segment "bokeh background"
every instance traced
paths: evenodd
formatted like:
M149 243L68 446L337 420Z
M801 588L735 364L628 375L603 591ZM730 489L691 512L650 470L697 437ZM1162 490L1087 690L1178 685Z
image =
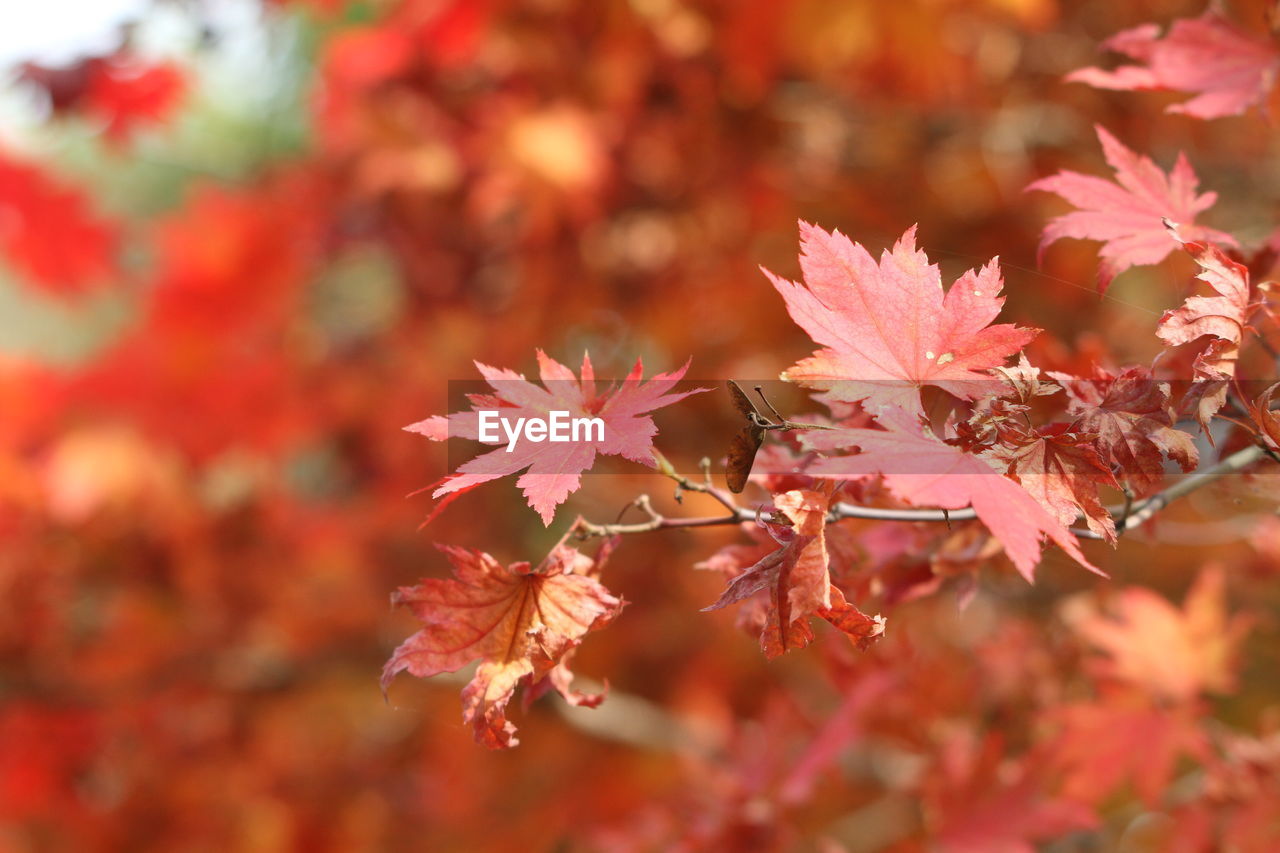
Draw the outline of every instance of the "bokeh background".
M552 696L515 715L523 743L499 755L475 745L460 720L459 679L397 679L385 701L377 683L383 661L416 625L387 604L393 589L447 571L432 541L483 548L505 561L540 558L577 512L608 521L640 491L670 492L635 468L589 478L547 530L508 482L481 487L419 531L431 500L405 496L446 474L446 450L400 428L444 409L449 380L473 380L472 359L531 373L537 346L573 365L587 348L602 375L621 375L638 355L656 372L693 359L690 378L770 377L811 350L757 267L796 275L796 220L804 217L879 249L919 222L921 243L949 277L1000 254L1007 281L1006 320L1047 330L1031 350L1034 362L1067 370L1097 359L1147 363L1159 350L1154 321L1186 291L1181 262L1127 272L1101 300L1094 289L1095 245L1065 242L1036 264L1038 232L1060 203L1022 188L1061 167L1102 174L1094 122L1167 167L1184 148L1218 202L1211 223L1255 244L1269 234L1280 178L1274 130L1256 115L1204 123L1162 113L1170 95L1098 92L1060 78L1098 60L1097 43L1121 28L1200 14L1200 2L1013 0L120 0L8 5L0 22L0 850L927 850L960 818L1008 827L1034 814L1052 850L1112 850L1178 814L1120 785L1086 818L1059 802L1060 782L1020 785L1050 707L1094 689L1062 606L1111 594L1053 551L1030 589L999 559L984 567L976 599L960 612L944 567L896 556L930 593L871 603L890 616L890 637L861 657L836 636L769 664L728 613L700 613L724 581L692 566L742 536L729 529L631 538L614 559L605 583L632 604L581 648L575 669L615 691L598 711L567 709ZM1260 519L1268 489L1237 480L1200 493L1147 536L1089 553L1123 585L1148 585L1176 604L1209 558L1227 567L1234 598L1276 604L1277 532ZM1195 714L1263 737L1276 720L1275 627L1258 616L1239 684ZM716 457L734 430L726 402L661 412L659 442ZM1263 32L1264 2L1231 3L1236 18ZM979 834L969 850L1014 850Z

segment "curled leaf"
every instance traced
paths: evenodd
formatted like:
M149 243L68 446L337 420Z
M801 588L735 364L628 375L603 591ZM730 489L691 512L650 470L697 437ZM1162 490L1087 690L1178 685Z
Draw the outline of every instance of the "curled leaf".
M1209 420L1225 404L1228 381L1234 377L1241 344L1252 308L1249 275L1246 267L1226 257L1219 248L1210 244L1182 240L1172 228L1173 235L1202 269L1196 278L1209 285L1217 296L1189 296L1179 308L1166 312L1159 322L1156 334L1169 346L1188 344L1201 338L1208 338L1193 364L1194 378L1183 404L1185 408L1189 402L1195 405L1197 418L1207 434Z
M758 411L742 389L733 380L728 380L726 384L737 411L743 416L744 422L740 430L734 437L727 456L726 477L728 487L732 493L741 493L745 487L753 465L756 454L763 440L764 430L760 424L760 416Z
M841 590L830 582L829 563L825 532L829 498L825 493L806 490L794 490L775 496L775 505L791 525L766 524L778 547L733 578L717 601L705 609L712 610L743 601L761 592L767 592L769 602L760 637L761 646L767 658L772 659L790 650L808 645L814 635L806 617L814 615L825 619L844 633L861 649L868 648L884 631L884 617L867 615L846 600Z

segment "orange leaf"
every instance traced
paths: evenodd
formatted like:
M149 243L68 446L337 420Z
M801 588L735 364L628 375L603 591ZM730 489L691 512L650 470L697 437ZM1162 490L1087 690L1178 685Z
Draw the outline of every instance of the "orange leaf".
M414 587L402 587L393 596L393 604L408 607L425 626L398 647L384 668L382 682L385 691L398 671L406 670L420 678L453 671L479 659L480 666L463 692L464 722L472 723L477 741L493 749L516 746L515 727L505 719L505 710L517 686L535 687L545 676L573 704L593 704L592 699L570 692L566 659L586 634L612 621L624 604L593 577L597 562L560 543L538 567L522 561L504 567L487 553L448 546L438 546L454 566L454 579L429 579Z

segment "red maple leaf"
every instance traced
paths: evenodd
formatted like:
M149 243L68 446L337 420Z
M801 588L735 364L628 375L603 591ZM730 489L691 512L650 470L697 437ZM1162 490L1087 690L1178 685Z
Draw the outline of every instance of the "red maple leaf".
M829 497L817 491L793 490L774 497L775 507L791 522L791 526L763 522L779 546L732 579L717 601L705 609L714 610L745 600L765 590L770 598L760 639L765 656L772 659L794 648L803 648L814 638L807 617L813 615L826 619L864 650L884 633L884 620L881 616L870 617L848 602L839 588L831 584L825 534Z
M1009 473L1062 524L1070 525L1082 514L1090 530L1114 544L1116 540L1114 520L1098 498L1098 488L1102 485L1120 488L1109 466L1102 458L1095 444L1095 436L1070 431L1068 424L1054 424L1025 434L1014 444L1005 443L996 446L993 452L996 458L1009 462ZM1006 442L1013 438L1006 432Z
M943 853L1033 853L1037 848L1033 841L1043 841L1098 824L1092 809L1080 803L1043 789L1043 772L1033 758L1013 759L1006 755L1003 736L994 732L981 737L961 730L939 745L936 766L925 776L922 786L922 803L931 839L930 848Z
M1075 418L1071 428L1073 432L1097 435L1097 445L1105 461L1113 467L1139 497L1154 492L1163 480L1165 457L1178 463L1184 471L1194 470L1198 462L1198 454L1191 435L1173 427L1174 416L1170 401L1171 389L1169 383L1156 381L1148 368L1135 365L1116 375L1097 367L1093 377L1085 379L1059 373L1049 374L1061 381L1071 400L1067 413Z
M480 666L462 693L464 722L472 724L477 741L493 749L516 746L515 727L505 719L505 710L518 685L539 694L547 688L544 679L575 704L595 705L602 698L575 693L569 689L568 657L587 634L609 623L626 603L608 591L596 578L612 544L608 542L596 561L561 543L537 566L521 561L504 567L487 553L448 546L438 546L453 565L454 579L425 579L417 586L400 588L393 596L393 603L407 607L425 626L401 644L385 665L382 678L384 692L398 672L405 670L421 678L456 670L478 659Z
M117 226L94 212L87 196L80 191L62 186L34 165L17 162L0 155L0 250L11 264L33 283L51 292L66 294L81 292L106 280L116 272L115 254L119 237Z
M1026 190L1053 192L1080 209L1052 219L1045 227L1039 247L1040 257L1049 246L1063 237L1103 241L1098 272L1098 288L1103 293L1117 275L1132 266L1156 264L1177 248L1164 223L1166 219L1179 224L1191 239L1211 240L1234 246L1238 244L1229 234L1194 224L1195 217L1213 205L1218 197L1213 191L1197 195L1198 179L1182 152L1168 176L1148 158L1131 151L1100 126L1095 126L1107 162L1116 173L1116 182L1067 170L1031 183Z
M112 142L123 142L140 126L159 123L167 119L179 104L186 87L184 73L172 63L143 64L133 61L116 59L100 62L93 67L88 77L83 106L85 113L105 121L105 134Z
M401 29L391 26L350 28L327 42L323 65L330 88L336 85L344 87L371 87L403 73L414 62L414 45L409 35Z
M1102 48L1133 58L1138 64L1120 66L1111 72L1091 66L1068 74L1067 80L1113 90L1169 90L1196 94L1190 100L1168 106L1165 111L1206 119L1241 114L1253 105L1262 103L1272 88L1280 61L1280 51L1273 42L1242 31L1210 9L1197 19L1176 20L1162 40L1158 25L1146 24L1119 32L1103 43Z
M814 475L845 479L881 475L890 491L898 498L912 505L956 509L972 506L980 520L1001 543L1019 572L1031 583L1034 579L1034 570L1041 557L1041 540L1045 534L1085 568L1101 574L1081 553L1076 538L1058 518L1048 512L1024 487L1001 474L985 459L942 442L913 415L900 409L887 409L876 418L885 429L840 429L805 437L816 449L827 450L860 448L859 455L822 458L808 469Z
M1211 338L1193 362L1194 379L1183 405L1194 402L1201 427L1208 433L1208 422L1226 401L1227 383L1234 375L1242 339L1251 310L1249 273L1246 267L1229 259L1216 246L1180 240L1176 231L1172 234L1202 269L1196 278L1209 285L1218 296L1189 296L1180 307L1166 312L1158 323L1157 334L1169 346L1186 344L1203 337Z
M919 388L931 384L963 399L976 399L991 383L987 370L1000 365L1034 338L1037 331L1007 324L991 325L1003 305L1001 273L996 258L978 271L968 271L944 292L939 271L915 245L914 226L876 263L864 248L837 231L829 233L816 226L800 222L804 284L793 283L763 270L783 297L792 319L824 348L786 370L782 377L809 387L831 391L830 399L846 402L863 401L871 411L891 404L915 413L920 410Z
M689 365L642 381L643 365L638 359L631 373L616 387L598 392L591 362L585 353L580 377L538 350L542 388L512 371L475 363L495 394L471 396L473 410L429 418L404 428L438 441L457 436L480 441L479 411L498 411L510 425L522 418L547 418L552 411L568 412L568 418L598 418L604 422L603 438L559 443L523 441L510 445L505 435L486 444L507 445L468 461L434 490L433 497L442 497L515 472L525 471L517 481L529 503L549 526L556 507L579 487L581 473L591 467L597 454L617 455L644 465L652 465L652 443L658 429L648 413L706 389L670 393Z
M1061 727L1046 746L1049 764L1063 773L1063 793L1075 800L1095 804L1103 802L1122 784L1129 783L1145 802L1154 805L1168 788L1179 756L1185 754L1204 760L1209 754L1207 739L1199 727L1196 715L1187 707L1162 707L1130 694L1120 694L1101 701L1074 703L1048 709L1045 722ZM1142 749L1134 749L1134 743L1142 743Z

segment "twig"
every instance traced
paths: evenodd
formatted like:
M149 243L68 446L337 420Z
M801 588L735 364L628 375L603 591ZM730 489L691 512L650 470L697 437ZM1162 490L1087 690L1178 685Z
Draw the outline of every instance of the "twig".
M1106 507L1109 513L1120 520L1116 531L1126 532L1141 526L1174 501L1210 484L1226 475L1239 472L1268 455L1262 446L1250 446L1229 456L1203 471L1199 471L1140 501L1131 501ZM718 526L754 521L758 513L755 509L738 506L727 493L708 485L693 483L671 471L669 475L685 488L710 495L732 512L724 516L672 519L661 516L648 506L652 516L648 522L625 525L599 525L584 521L578 523L579 538L643 532L662 529ZM871 507L839 502L832 506L828 514L829 521L856 519L907 522L956 522L975 519L977 514L972 507L956 509L920 509ZM1100 539L1101 535L1085 528L1070 528L1079 538Z
M1134 495L1131 489L1126 484L1123 488L1124 502L1122 507L1120 516L1116 522L1116 527L1117 533L1123 532L1126 528L1133 507Z
M1238 451L1205 470L1191 475L1156 494L1134 505L1133 510L1125 520L1124 531L1130 530L1148 521L1173 501L1206 486L1231 473L1237 473L1265 456L1264 448L1255 445ZM1115 514L1115 510L1109 507L1109 511Z
M787 419L779 413L766 396L761 385L752 386L757 394L776 419L781 422L785 422Z
M712 483L710 473L710 460L704 457L700 464L704 474L704 481L699 483L679 474L663 458L659 464L659 472L676 482L677 496L684 491L706 494L714 499L732 513L736 513L741 509L731 493L715 487Z
M729 512L723 516L682 518L669 518L662 515L654 508L648 495L643 494L625 508L624 512L633 506L645 512L648 517L648 521L628 524L598 524L579 518L570 532L579 540L596 537L645 532L663 529L687 528L735 524L744 519L749 520L754 518L754 511L738 505L731 494L714 486L711 481L709 460L703 459L704 482L696 482L676 472L666 458L655 452L654 456L659 472L676 482L675 501L682 504L683 491L705 494L718 502Z

